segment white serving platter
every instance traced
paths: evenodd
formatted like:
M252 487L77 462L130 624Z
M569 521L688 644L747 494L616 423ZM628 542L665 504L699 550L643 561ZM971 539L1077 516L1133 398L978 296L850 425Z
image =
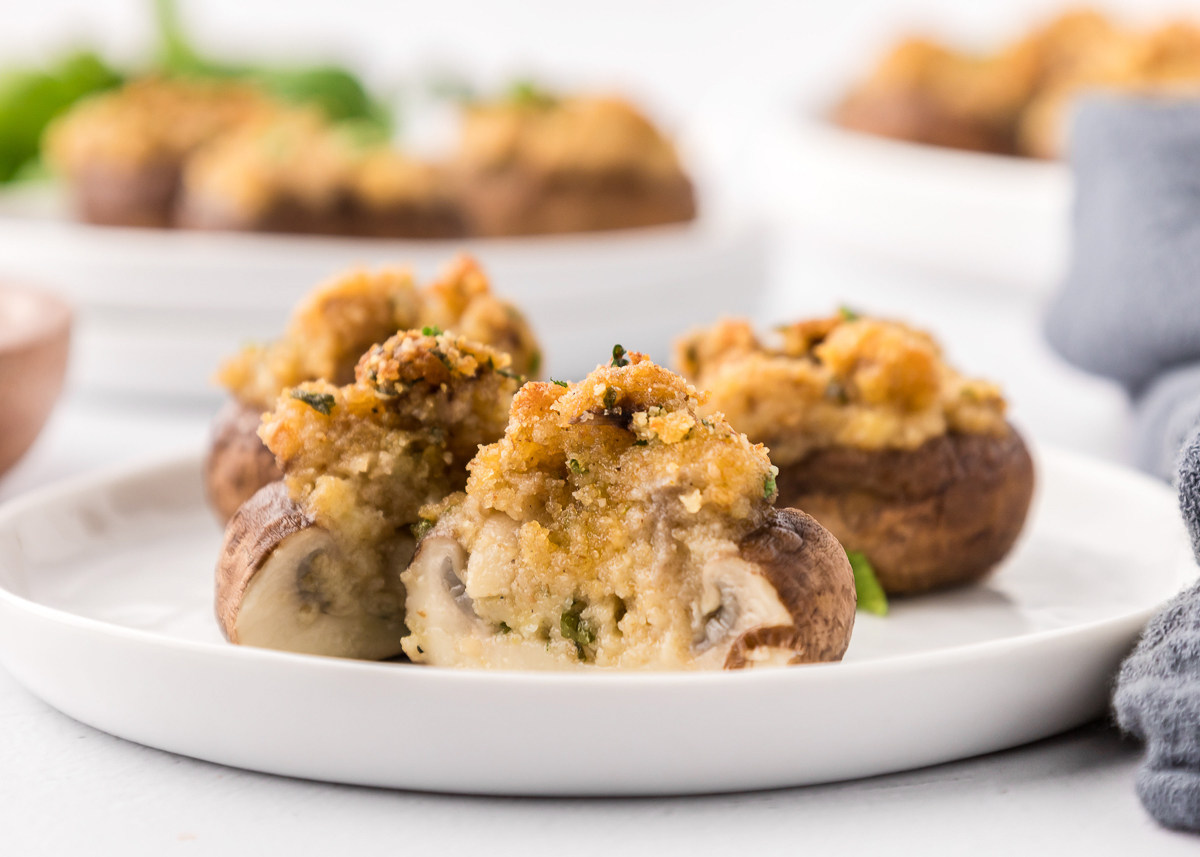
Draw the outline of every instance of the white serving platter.
M977 284L1044 295L1058 285L1068 262L1072 184L1069 168L1064 163L962 151L895 140L839 128L817 112L788 110L767 123L758 145L763 190L770 198L770 207L818 236L848 249Z
M355 265L408 264L424 282L460 252L474 253L491 276L495 291L516 302L529 317L544 347L547 372L558 378L580 378L608 356L615 342L667 361L672 338L690 326L709 323L721 314L754 315L766 275L767 238L763 225L752 217L710 215L689 224L591 234L494 239L413 241L233 233L215 233L91 226L69 220L52 194L37 189L0 195L0 278L43 284L75 302L77 315L70 380L78 388L94 392L159 396L218 396L210 380L220 360L249 342L272 339L281 332L293 305L319 281Z
M222 641L212 614L212 572L220 535L202 499L198 455L96 475L27 495L0 508L0 662L32 692L71 717L128 740L213 762L283 775L375 786L469 793L553 795L638 795L760 789L864 777L996 751L1062 731L1104 713L1111 676L1153 609L1196 577L1196 570L1171 489L1149 477L1073 454L1048 450L1038 455L1039 487L1030 523L1014 554L984 585L898 602L886 619L860 613L850 649L843 663L735 673L617 674L488 673L312 657L232 646Z

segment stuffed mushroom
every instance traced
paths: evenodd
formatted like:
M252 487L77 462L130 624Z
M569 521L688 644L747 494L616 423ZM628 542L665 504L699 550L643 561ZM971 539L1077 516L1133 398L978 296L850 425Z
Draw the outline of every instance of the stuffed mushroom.
M1020 436L1005 419L1005 402L995 384L961 377L945 363L937 344L927 335L902 324L858 317L847 311L837 317L799 322L783 329L780 348L764 347L746 322L727 320L678 341L676 363L697 385L711 391L708 409L721 411L751 439L768 445L779 470L777 481L781 503L802 509L815 517L851 551L864 553L888 594L910 594L980 579L1005 556L1021 531L1035 484L1032 460Z
M457 160L465 202L473 232L484 235L511 235L620 229L686 221L695 218L694 191L671 142L629 103L616 97L558 97L526 85L516 87L507 99L469 105L464 114L461 148Z
M82 219L99 224L163 227L172 226L184 161L198 148L234 127L278 109L260 91L242 82L151 77L133 81L121 89L86 99L52 124L47 130L45 150L48 162L69 180Z
M404 590L399 578L413 554L419 509L465 487L467 464L479 446L501 437L518 380L506 354L451 334L407 331L370 350L359 362L354 383L339 387L324 381L306 382L283 392L258 431L282 470L283 480L263 487L236 511L227 526L216 574L217 616L230 642L297 652L378 660L400 654L404 634Z
M836 107L833 118L841 125L864 132L940 146L1043 158L1060 157L1066 150L1066 132L1073 104L1085 93L1098 90L1193 96L1200 86L1200 28L1189 22L1177 21L1147 30L1122 25L1093 10L1079 9L1066 12L997 51L986 53L966 52L923 38L907 39L891 51Z
M260 487L281 477L272 457L256 435L262 413L271 409L282 390L306 381L322 379L339 386L354 380L355 363L368 349L400 330L423 327L451 330L471 340L492 346L511 356L510 372L535 378L541 363L539 347L527 322L513 305L494 296L485 274L473 260L464 256L453 262L439 279L420 291L408 270L387 269L374 273L356 269L318 288L296 307L283 338L266 346L250 346L223 364L216 378L232 395L214 422L210 450L206 464L206 484L209 501L223 522Z
M216 140L190 158L183 171L179 217L180 226L195 228L410 238L450 238L465 235L464 218L447 174L436 166L411 159L385 144L360 141L348 128L330 124L317 109L294 109L278 112L247 123Z
M846 649L854 621L855 592L851 568L837 540L804 512L775 508L775 471L764 449L733 429L720 415L701 416L704 395L644 356L617 351L613 361L577 384L530 383L517 392L504 439L482 448L471 463L466 490L422 511L424 533L412 563L401 576L407 592L405 653L415 662L445 666L520 669L730 669L839 660Z

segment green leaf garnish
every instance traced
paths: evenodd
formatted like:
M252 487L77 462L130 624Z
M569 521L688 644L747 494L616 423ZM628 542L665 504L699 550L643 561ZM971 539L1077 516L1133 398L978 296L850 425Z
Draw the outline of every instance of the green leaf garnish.
M853 571L857 597L857 608L876 615L885 617L888 613L888 603L886 595L876 576L872 565L863 553L856 551L846 551Z
M625 356L628 352L619 344L614 344L612 351L612 359L610 365L614 367L623 367L629 365L629 361Z
M844 306L839 307L838 312L842 320L848 322L852 322L858 320L861 315L848 307L843 305Z
M436 520L426 519L422 519L417 522L410 525L410 529L415 539L419 541L431 530L436 523Z
M332 409L335 403L335 398L332 394L322 393L300 390L292 390L290 394L292 398L304 402L320 413L327 416L331 414Z
M764 499L770 500L777 494L776 476L778 472L778 467L772 466L770 471L764 480L763 491Z
M497 368L496 372L503 376L517 381L519 385L523 385L526 381L525 377L508 369L502 368Z
M502 634L507 634L511 633L512 629L505 622L501 621L496 625L496 629L497 633Z
M835 379L831 379L827 384L824 395L827 400L835 402L839 404L847 404L850 400L849 394L844 385Z
M595 637L593 632L581 617L582 612L587 605L581 601L572 601L560 619L560 631L564 639L570 640L575 643L579 660L585 660L584 646L589 645L594 642Z
M588 472L587 468L582 467L578 460L572 457L569 461L569 467L572 472L577 475L581 475Z
M553 384L557 385L561 387L568 388L569 384L568 382L555 379L551 379Z
M435 337L441 335L443 331L438 326L434 325L435 326L427 326L422 328L422 334L425 336L433 336Z

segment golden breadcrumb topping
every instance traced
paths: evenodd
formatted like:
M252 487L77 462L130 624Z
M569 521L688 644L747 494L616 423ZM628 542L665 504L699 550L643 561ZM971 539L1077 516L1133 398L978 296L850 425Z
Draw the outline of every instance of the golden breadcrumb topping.
M846 315L798 322L781 330L781 346L773 349L761 343L745 320L723 320L709 329L693 331L676 342L676 364L698 386L712 392L706 410L723 412L734 426L770 448L773 460L782 465L796 461L814 449L836 446L913 449L929 439L950 432L1002 434L1006 431L1005 404L997 385L960 376L944 362L939 347L929 335L900 323Z
M88 98L53 123L47 132L46 150L49 162L69 176L97 161L133 168L156 160L175 161L224 132L258 116L267 115L277 108L257 89L244 83L194 79L169 79L150 77L133 81L118 90Z
M710 560L737 556L739 539L761 525L775 497L774 469L763 446L751 443L718 414L701 415L705 395L640 353L631 353L597 369L577 384L529 383L515 395L504 439L482 448L471 463L466 490L422 511L423 518L438 520L436 533L451 532L469 555L466 595L472 599L474 613L503 631L511 645L541 644L567 661L606 666L694 667L694 632L700 600L700 569ZM414 636L404 642L410 658L423 659L418 645L425 616L409 615Z
M243 403L268 410L283 390L309 380L324 379L335 385L346 384L354 377L354 367L362 354L400 329L438 327L499 349L511 356L513 372L534 377L540 368L540 350L528 324L518 310L492 293L486 276L472 258L463 255L450 264L439 279L419 291L409 270L392 268L373 273L360 269L338 276L309 294L296 308L282 338L266 346L249 346L221 366L215 379Z
M331 532L358 577L371 578L399 546L411 551L412 541L407 526L417 521L420 508L466 486L468 462L481 444L490 443L503 435L510 401L518 385L506 354L447 332L434 336L411 330L397 334L362 357L353 383L339 387L326 381L310 381L282 392L258 433L277 460L290 496L315 522Z
M464 113L461 160L469 168L483 171L499 169L518 164L544 172L635 172L657 176L679 174L681 167L673 144L649 120L632 105L619 97L577 97L560 99L548 98L500 101L470 106Z
M316 108L296 108L277 112L242 125L199 151L186 165L183 182L190 195L230 208L237 218L253 220L282 198L293 199L313 210L331 210L342 198L361 198L375 208L448 199L450 195L444 175L432 166L412 161L383 143L368 144L356 138L350 128L329 123Z

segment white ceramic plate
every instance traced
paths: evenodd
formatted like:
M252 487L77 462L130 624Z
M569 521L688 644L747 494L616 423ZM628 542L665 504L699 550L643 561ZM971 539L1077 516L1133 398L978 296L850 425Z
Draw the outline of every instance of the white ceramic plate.
M770 177L764 188L776 210L791 217L821 237L882 258L989 285L1043 294L1056 286L1065 271L1068 254L1071 179L1068 167L1061 163L961 151L894 140L841 129L816 114L789 111L765 131L760 142L762 162Z
M457 253L464 250L479 257L499 293L515 301L529 317L543 345L548 374L577 380L605 359L615 342L667 361L672 339L691 325L706 324L722 314L754 315L766 271L766 235L761 223L736 215L703 217L691 224L591 234L463 241L413 241L177 231L89 226L65 219L56 203L36 189L0 197L0 274L46 284L74 302L78 310L71 373L72 383L92 391L175 396L217 396L210 379L220 360L246 343L277 337L296 301L324 278L355 265L407 264L423 279L431 277Z
M1067 729L1105 711L1109 678L1153 609L1197 573L1170 489L1127 470L1058 451L1039 455L1039 493L1028 529L1016 552L985 585L896 603L887 619L861 614L844 663L738 673L676 674L572 674L467 672L399 664L354 662L235 647L222 642L212 615L212 571L220 535L202 501L198 459L188 458L89 478L27 496L0 508L0 661L31 691L72 717L129 740L215 762L279 774L368 785L476 793L567 795L686 793L778 787L874 775L994 751Z

